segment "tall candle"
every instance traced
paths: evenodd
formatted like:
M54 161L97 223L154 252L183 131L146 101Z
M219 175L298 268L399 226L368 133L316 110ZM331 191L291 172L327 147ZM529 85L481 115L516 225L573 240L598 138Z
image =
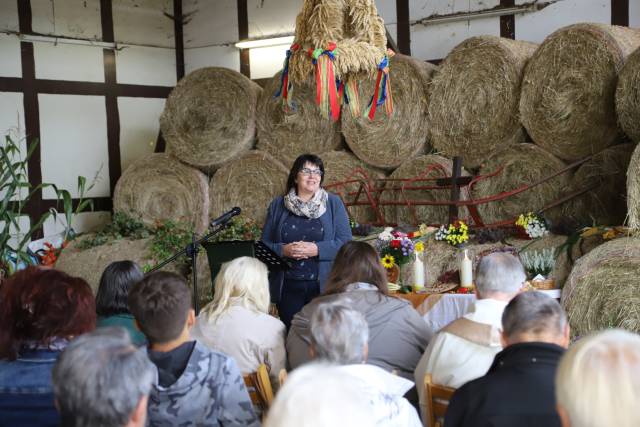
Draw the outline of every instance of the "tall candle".
M416 254L414 263L413 264L413 281L414 289L416 290L424 288L425 281L424 266L423 262L418 254Z
M461 260L459 272L460 272L460 283L462 287L468 288L472 286L472 262L470 258L469 260L468 254L466 248L464 251L464 258Z

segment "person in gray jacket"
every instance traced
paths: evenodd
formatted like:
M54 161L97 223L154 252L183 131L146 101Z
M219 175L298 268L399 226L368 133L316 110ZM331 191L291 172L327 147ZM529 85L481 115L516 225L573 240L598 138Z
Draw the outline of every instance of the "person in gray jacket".
M420 315L407 301L393 297L388 294L386 273L374 248L363 242L351 241L342 246L336 257L324 294L316 298L304 307L293 319L286 343L289 366L293 369L311 360L309 349L311 340L310 325L310 318L319 304L336 301L343 302L363 314L369 326L368 357L367 363L380 367L408 379L413 379L413 372L432 335L432 333Z
M201 343L189 339L189 333L195 322L195 314L191 306L191 292L183 278L173 273L159 271L147 276L133 287L128 298L129 307L149 343L148 356L157 369L148 404L148 427L190 426L260 427L260 423L255 413L241 374L236 362L226 355L210 350Z

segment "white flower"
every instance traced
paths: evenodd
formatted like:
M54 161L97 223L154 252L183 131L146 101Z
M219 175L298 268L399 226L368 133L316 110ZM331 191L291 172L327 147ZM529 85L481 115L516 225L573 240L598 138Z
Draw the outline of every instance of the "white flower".
M393 239L393 235L390 233L393 231L393 227L386 227L378 236L377 238L382 241L389 241Z

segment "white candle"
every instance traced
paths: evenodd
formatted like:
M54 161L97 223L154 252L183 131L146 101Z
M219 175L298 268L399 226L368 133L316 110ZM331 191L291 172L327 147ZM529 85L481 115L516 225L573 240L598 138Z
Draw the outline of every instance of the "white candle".
M418 254L416 254L414 263L413 264L413 281L414 289L420 289L424 288L425 281L424 266L423 262Z
M468 288L472 286L472 262L468 256L467 250L465 248L464 253L464 258L461 260L459 272L460 272L460 283L462 287Z

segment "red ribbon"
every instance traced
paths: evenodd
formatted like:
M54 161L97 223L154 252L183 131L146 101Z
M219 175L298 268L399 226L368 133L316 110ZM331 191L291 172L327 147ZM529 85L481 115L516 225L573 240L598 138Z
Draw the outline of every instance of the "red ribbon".
M379 69L376 82L375 89L371 106L368 117L371 121L372 120L374 119L377 106L377 101L379 92L379 88L382 77L383 71Z

